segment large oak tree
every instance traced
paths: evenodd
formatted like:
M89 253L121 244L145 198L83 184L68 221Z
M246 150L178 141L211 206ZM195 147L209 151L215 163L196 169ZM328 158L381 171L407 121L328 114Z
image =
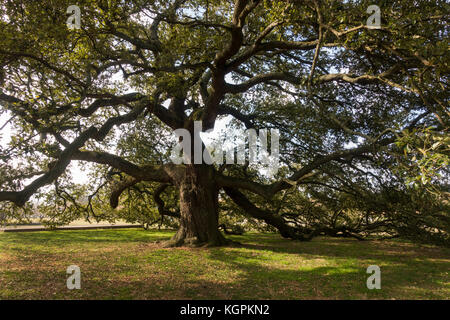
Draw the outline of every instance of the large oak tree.
M116 208L130 191L142 196L128 203L153 202L160 215L179 218L179 230L172 240L172 245L195 244L221 245L228 243L218 228L220 215L241 213L277 229L283 237L304 240L323 234L360 237L395 220L385 215L398 210L393 207L378 208L376 197L393 195L394 190L405 189L405 179L395 168L402 154L411 166L419 161L403 151L402 146L411 146L409 138L425 137L424 127L432 138L432 163L428 162L421 168L436 165L439 172L446 171L442 157L448 155L448 94L448 5L443 1L377 1L381 17L381 28L372 28L367 23L371 1L297 0L171 0L49 1L3 0L0 5L0 111L7 115L14 134L8 146L0 146L0 201L16 208L24 205L36 194L50 192L73 208L78 207L76 196L60 187L72 161L98 164L96 177L105 176L93 195L109 196L111 205ZM260 169L245 165L172 164L168 156L174 141L169 133L182 127L193 134L194 121L201 121L203 130L210 130L222 118L231 119L231 128L278 129L281 135L280 169L276 177L267 177ZM66 26L66 8L75 4L81 8L81 28L73 30ZM170 191L179 204L169 208L162 195ZM366 214L351 223L350 206ZM440 184L435 172L430 176L423 175L429 184ZM409 198L384 203L411 204ZM448 222L448 217L438 209L436 215ZM222 202L229 204L224 211Z

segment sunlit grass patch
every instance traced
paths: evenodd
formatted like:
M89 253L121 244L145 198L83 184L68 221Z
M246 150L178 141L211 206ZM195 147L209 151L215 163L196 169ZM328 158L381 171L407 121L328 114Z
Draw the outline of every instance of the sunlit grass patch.
M0 299L420 299L448 299L450 295L450 252L448 248L418 245L402 241L371 241L363 242L345 239L319 238L309 242L297 242L284 239L278 235L252 233L232 238L242 243L242 247L198 248L162 248L156 241L168 239L174 234L170 231L146 231L139 229L116 230L88 230L18 233L0 233ZM367 267L373 264L380 265L382 272L382 290L368 290L366 286ZM74 264L81 268L82 278L82 290L70 290L66 289L67 267Z

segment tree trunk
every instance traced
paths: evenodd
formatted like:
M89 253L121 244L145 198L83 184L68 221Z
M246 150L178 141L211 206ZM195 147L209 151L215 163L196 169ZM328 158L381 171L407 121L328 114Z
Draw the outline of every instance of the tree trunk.
M217 246L224 245L229 243L220 232L218 228L218 189L215 183L212 168L206 165L186 165L184 172L176 181L177 186L180 192L180 227L176 234L167 244L169 246L180 246L184 245L203 246Z

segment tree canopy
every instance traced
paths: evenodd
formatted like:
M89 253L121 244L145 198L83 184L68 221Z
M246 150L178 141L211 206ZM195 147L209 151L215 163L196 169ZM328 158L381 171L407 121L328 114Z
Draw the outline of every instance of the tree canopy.
M99 219L124 219L150 224L159 223L180 227L171 244L227 244L217 228L222 224L225 230L241 225L277 231L286 238L308 240L320 235L345 236L358 238L402 236L421 240L448 243L450 230L448 168L449 150L448 69L448 3L444 1L378 1L381 24L375 28L368 23L371 1L299 0L168 0L50 1L4 0L0 6L0 111L12 133L8 144L0 145L0 209L7 218L26 218L38 209L51 224L68 222L82 215ZM241 129L277 129L280 133L280 168L275 176L268 176L260 166L248 164L173 164L170 153L177 140L172 131L183 128L193 133L194 121L200 121L205 131L225 122L228 133ZM72 181L70 166L74 161L89 165L90 184L78 185ZM78 5L81 13L80 29L67 28L69 5Z

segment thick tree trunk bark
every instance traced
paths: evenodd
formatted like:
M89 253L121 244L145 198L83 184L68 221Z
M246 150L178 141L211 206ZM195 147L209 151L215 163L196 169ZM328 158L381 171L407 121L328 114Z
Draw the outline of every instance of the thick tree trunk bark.
M166 244L169 246L180 246L184 245L203 246L217 246L224 245L229 243L220 232L218 228L218 189L214 181L213 169L205 165L186 165L186 169L176 182L180 192L180 228L173 238Z

